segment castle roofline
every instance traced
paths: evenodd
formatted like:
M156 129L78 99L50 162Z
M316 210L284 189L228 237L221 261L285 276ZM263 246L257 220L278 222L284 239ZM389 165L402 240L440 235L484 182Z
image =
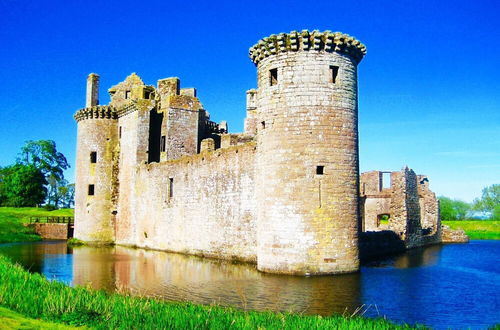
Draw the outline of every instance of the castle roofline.
M283 33L267 37L262 39L249 49L249 55L251 59L256 65L265 58L282 52L315 50L320 51L344 53L352 57L358 64L366 53L366 47L358 40L346 34L339 32L333 32L329 31L321 32L317 30L310 32L307 29L300 32L294 31L287 34Z

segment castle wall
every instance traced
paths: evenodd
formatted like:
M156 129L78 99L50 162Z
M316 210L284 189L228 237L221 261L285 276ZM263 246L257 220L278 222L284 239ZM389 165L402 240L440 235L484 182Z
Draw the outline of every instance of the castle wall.
M143 164L133 169L136 175L133 183L129 182L120 192L120 206L117 225L117 243L134 245L142 247L228 259L235 259L256 262L256 210L254 172L255 144L249 143L244 145L236 146L160 163ZM124 217L128 217L131 221L125 221ZM120 187L124 184L121 180Z
M197 110L178 108L168 108L166 111L166 130L167 134L166 139L166 151L167 149L166 159L170 160L179 158L186 155L192 155L198 153L199 119L199 111Z
M148 158L148 147L149 129L150 113L148 108L143 109L139 109L119 118L118 123L121 132L120 143L119 166L120 169L118 178L119 188L116 226L115 230L116 234L116 241L125 244L133 244L132 237L137 225L137 221L135 209L135 201L136 197L134 193L136 184L136 168L139 164L147 162Z
M358 270L358 183L357 80L357 63L347 55L310 50L281 52L263 59L258 64L257 120L258 124L257 184L259 188L257 198L259 207L258 216L258 268L263 271L299 274L317 274L350 272ZM331 66L339 66L337 81L332 82ZM270 84L270 72L277 69L277 81L275 85ZM318 166L322 167L323 174L317 174Z

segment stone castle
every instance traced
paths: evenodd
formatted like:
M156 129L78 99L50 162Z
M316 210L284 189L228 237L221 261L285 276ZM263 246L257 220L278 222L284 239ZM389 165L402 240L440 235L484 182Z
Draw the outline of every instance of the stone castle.
M353 272L359 269L360 259L396 250L441 242L438 201L428 187L428 179L407 168L390 174L390 184L383 183L384 173L377 171L359 174L357 66L366 53L366 47L353 37L337 32L294 32L266 37L250 48L250 57L257 68L257 89L247 90L247 112L244 133L230 134L226 122L214 123L198 98L195 88L181 88L179 78L160 79L156 87L147 85L134 73L108 91L111 98L109 105L99 105L99 75L88 75L86 106L74 114L78 124L75 213L75 237L88 242L104 242L256 263L258 269L265 272L307 275Z

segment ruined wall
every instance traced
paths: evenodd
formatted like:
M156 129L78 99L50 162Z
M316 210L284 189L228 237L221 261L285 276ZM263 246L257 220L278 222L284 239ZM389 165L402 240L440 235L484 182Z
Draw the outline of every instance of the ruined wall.
M120 197L121 201L117 225L117 243L135 245L142 247L228 259L236 259L256 262L256 205L254 193L254 163L255 145L250 143L244 145L236 146L160 163L142 164L136 171L137 176L133 184L126 190L121 191L128 199ZM127 216L135 220L122 222L124 207L123 203L127 203L129 207Z
M112 210L114 210L113 199L113 184L114 180L113 161L116 156L115 151L117 143L117 127L116 114L112 108L107 106L99 106L80 110L75 116L78 122L75 196L75 237L82 240L110 242L114 240L114 224ZM95 164L91 162L91 152L96 152ZM93 185L93 195L89 195L89 185Z
M329 34L303 32L299 34L281 35L265 38L250 50L258 69L257 114L257 155L256 174L258 213L258 269L265 272L300 274L324 274L356 271L359 267L358 252L358 184L357 64L362 56L353 49L349 56L335 45Z
M360 191L360 200L363 204L362 212L363 232L390 230L395 233L407 248L439 243L441 242L441 224L439 214L439 203L434 194L429 188L427 176L417 175L411 170L406 167L400 172L390 172L391 180L391 186L383 189L382 174L388 172L372 171L361 174ZM382 225L377 222L380 214L389 214L389 225ZM372 236L370 240L373 244L376 240ZM388 247L380 246L381 250Z

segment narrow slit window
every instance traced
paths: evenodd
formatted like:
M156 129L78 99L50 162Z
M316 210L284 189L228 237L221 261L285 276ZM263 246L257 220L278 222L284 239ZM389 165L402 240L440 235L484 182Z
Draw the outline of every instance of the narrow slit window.
M337 79L339 68L338 66L330 66L330 82L334 84L335 84Z
M166 136L161 136L160 145L160 152L165 152L166 150Z
M119 138L123 137L122 136L122 128L120 125L119 130Z
M278 81L278 72L277 68L270 70L270 86L272 86L277 85Z
M173 199L173 184L174 180L173 178L169 178L169 185L168 193L169 201L172 197Z
M266 128L266 124L265 121L262 121L261 124L261 128L264 129Z
M319 175L323 175L324 173L324 166L317 166L316 169L316 174Z
M126 91L125 94L125 99L129 99L131 94L131 91Z
M93 184L89 184L88 187L88 194L89 196L93 196L95 193L95 185Z
M92 163L96 163L97 161L97 152L94 151L90 153L90 162Z

